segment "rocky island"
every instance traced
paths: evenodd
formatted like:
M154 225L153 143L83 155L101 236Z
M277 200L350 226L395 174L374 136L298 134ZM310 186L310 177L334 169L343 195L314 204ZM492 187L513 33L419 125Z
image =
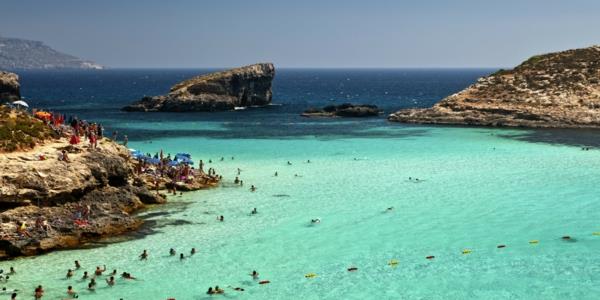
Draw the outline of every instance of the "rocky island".
M403 109L389 116L389 121L412 123L447 124L494 126L545 127L570 128L600 128L600 45L586 48L576 49L534 56L511 70L501 70L479 79L476 83L461 91L442 100L431 108Z
M263 106L270 104L272 99L272 82L275 72L273 64L269 63L261 63L195 77L179 83L173 86L167 95L150 97L146 97L134 103L123 108L124 111L165 112L219 111L232 110L236 107Z
M301 115L305 117L370 117L377 116L382 112L377 106L373 105L359 105L346 103L339 105L330 105L320 109L313 108L305 110Z

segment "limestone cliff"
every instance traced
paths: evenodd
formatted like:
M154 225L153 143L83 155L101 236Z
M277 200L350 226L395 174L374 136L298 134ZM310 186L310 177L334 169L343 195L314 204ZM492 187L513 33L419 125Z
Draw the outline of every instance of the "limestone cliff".
M15 101L20 99L20 89L19 78L16 74L8 72L0 71L0 104Z
M586 48L577 49L535 56L511 70L502 70L479 79L476 83L461 91L442 100L431 108L401 110L389 116L390 121L413 123L481 125L490 126L555 127L574 128L600 128L600 45Z
M231 110L236 107L257 106L263 106L271 103L272 95L272 80L274 76L274 66L270 63L261 63L195 77L174 85L168 94L163 96L146 97L122 109L126 111L154 111L177 112L200 111L214 111Z

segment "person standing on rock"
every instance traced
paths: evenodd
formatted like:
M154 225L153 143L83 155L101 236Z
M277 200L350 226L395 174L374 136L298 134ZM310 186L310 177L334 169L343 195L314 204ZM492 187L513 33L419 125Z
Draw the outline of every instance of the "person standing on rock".
M128 141L128 139L127 135L124 135L123 142L123 146L127 147Z

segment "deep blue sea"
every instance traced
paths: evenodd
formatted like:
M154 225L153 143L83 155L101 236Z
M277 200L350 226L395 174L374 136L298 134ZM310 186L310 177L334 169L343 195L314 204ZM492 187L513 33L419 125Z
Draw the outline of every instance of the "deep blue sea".
M104 124L108 131L116 130L130 137L129 147L146 152L189 152L196 160L202 159L224 177L221 187L169 197L169 203L140 212L146 223L143 232L118 243L101 242L92 248L58 252L0 263L1 270L13 265L18 272L4 285L24 291L19 299L27 299L39 283L48 291L44 299L64 299L67 286L72 285L83 299L440 299L600 299L600 150L600 134L595 130L550 130L412 125L386 122L385 115L404 107L426 107L462 89L493 70L423 69L350 70L278 69L273 88L273 107L214 113L125 113L119 108L146 95L164 94L174 83L209 70L111 70L84 72L20 72L23 94L32 106L72 114ZM299 115L305 108L346 102L376 104L387 113L376 119L308 119ZM86 291L87 281L79 280L81 273L105 264L109 270L131 272L139 280L118 279L115 287L108 287L100 277L96 292ZM187 254L193 246L199 252L182 260L168 255L169 248ZM67 271L77 259L84 265L72 279L64 279ZM225 289L225 295L209 296L204 292L215 284ZM271 283L261 285L248 274L254 270ZM151 254L146 262L136 258L144 248ZM244 187L232 184L240 169ZM256 193L248 190L250 184L257 187ZM313 225L309 220L317 218L322 222ZM580 150L583 145L592 147L590 151ZM222 214L225 222L215 221ZM259 214L249 214L254 207Z

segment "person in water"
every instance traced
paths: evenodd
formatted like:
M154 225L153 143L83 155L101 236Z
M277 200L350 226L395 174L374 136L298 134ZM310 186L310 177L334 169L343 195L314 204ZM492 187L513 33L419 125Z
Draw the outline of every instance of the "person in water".
M34 291L34 295L35 299L41 299L43 297L44 293L43 287L40 284Z
M95 292L95 284L91 282L88 284L88 290L93 292L94 290Z
M88 277L88 272L86 271L84 271L83 277L80 279L84 280L88 279L89 275Z
M112 273L109 275L115 276L117 274L117 270L115 268Z
M170 256L172 256L176 255L176 251L172 248L170 248L169 252Z
M74 274L72 270L70 269L69 268L66 276L67 280L68 279L72 278L73 274Z
M257 214L257 208L254 208L251 212L251 214Z
M321 220L317 218L318 219L313 219L312 218L311 223L320 223Z
M127 272L123 272L121 276L125 279L135 280L136 278L131 275L131 274Z
M76 260L74 261L75 267L75 269L80 269L81 267L81 266L78 260Z
M139 257L140 257L140 260L147 260L149 254L148 253L146 249L144 249L142 253Z
M11 300L16 300L17 298L17 293L12 293L11 298Z
M221 221L222 223L224 220L224 216L222 215L218 217L217 216L217 220Z
M11 266L8 274L11 275L16 274L16 273L15 269Z
M192 248L190 252L190 255L194 255L196 253L196 249L194 248Z
M253 185L251 185L250 191L252 192L256 191L256 187Z
M215 286L214 291L215 294L223 294L224 292L224 290L219 288L219 286Z
M180 260L186 259L185 258L183 253L180 253Z
M236 176L234 182L234 184L239 184L240 180L239 181L239 177Z
M251 274L250 274L254 280L258 280L259 279L259 275L257 271L255 270L253 270Z
M293 164L289 161L288 160L287 165L291 165Z
M211 287L209 287L207 293L208 294L210 295L214 294L213 288Z
M106 267L104 264L103 269L102 269L98 266L96 267L95 274L97 276L101 276L104 271L106 271Z
M106 279L106 281L109 287L110 285L111 287L114 286L115 283L114 276L110 276L110 277Z
M78 298L77 293L74 291L72 286L68 286L67 291L67 295L69 295L69 296L74 298Z
M275 178L276 177L278 176L278 172L276 171L274 174Z

